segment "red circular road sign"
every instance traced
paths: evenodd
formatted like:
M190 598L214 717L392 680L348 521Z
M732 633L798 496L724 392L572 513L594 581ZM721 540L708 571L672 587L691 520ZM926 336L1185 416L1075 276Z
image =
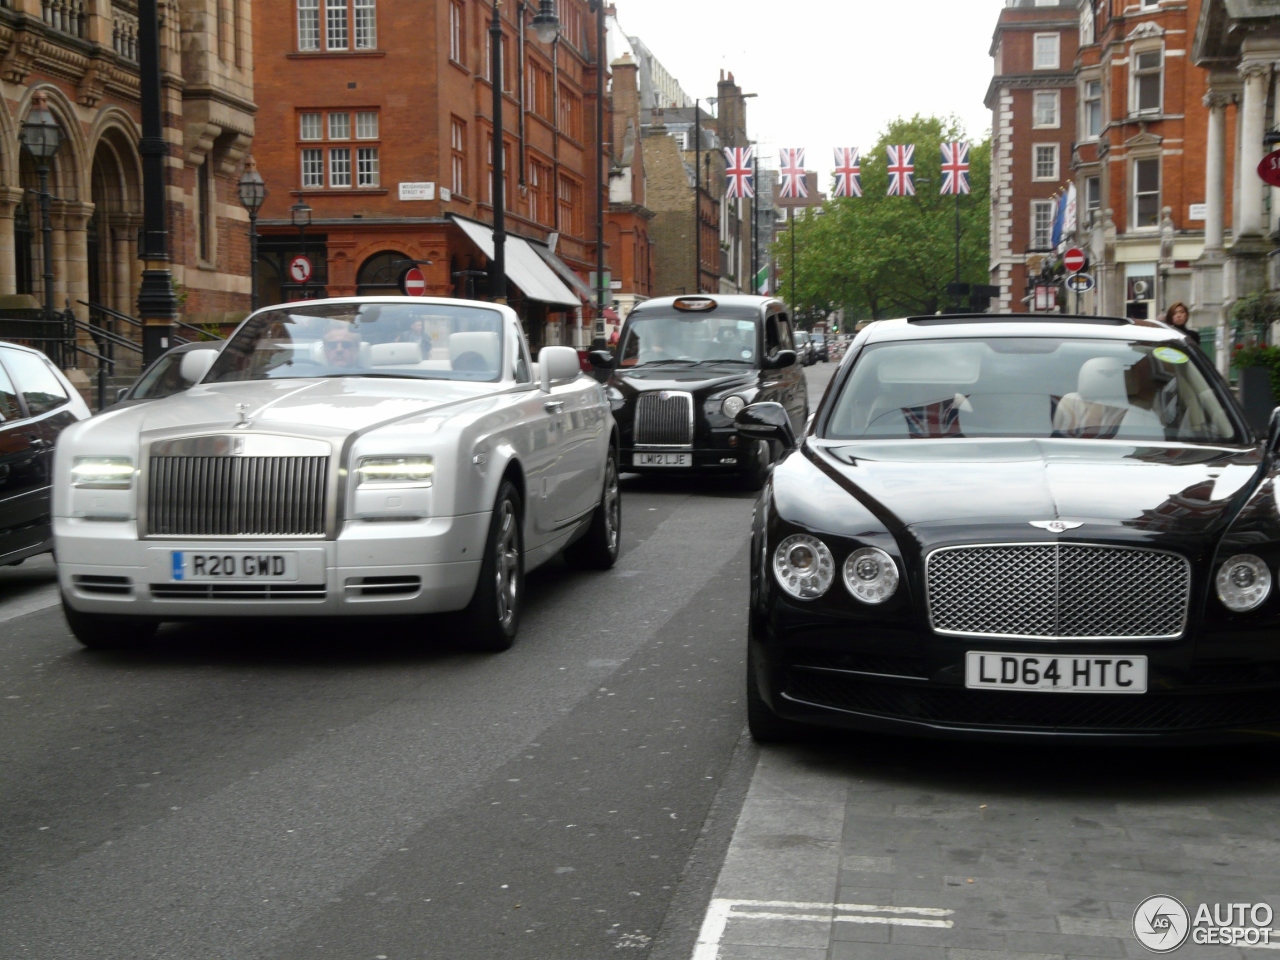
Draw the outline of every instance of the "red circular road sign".
M405 295L421 297L426 295L426 281L423 273L417 266L407 269L402 277L400 285Z
M1272 186L1280 187L1280 149L1264 157L1258 168L1258 174L1263 181Z
M306 256L300 254L293 257L289 263L289 274L291 279L297 283L305 283L310 280L313 273L313 265L310 259Z
M1076 273L1080 271L1085 267L1086 261L1086 257L1084 252L1078 248L1071 248L1065 253L1063 262L1066 270L1072 273Z

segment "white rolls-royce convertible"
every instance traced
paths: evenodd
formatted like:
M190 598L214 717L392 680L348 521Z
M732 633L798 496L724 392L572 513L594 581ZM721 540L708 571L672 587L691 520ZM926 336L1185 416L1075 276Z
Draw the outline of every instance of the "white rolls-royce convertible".
M64 431L57 446L53 518L62 603L71 631L88 648L116 647L148 640L163 621L252 616L394 616L458 613L448 621L455 640L481 651L508 649L519 628L525 573L562 552L575 565L602 570L613 565L620 549L617 434L604 387L581 373L577 352L567 347L544 347L535 365L516 314L505 305L431 298L369 297L299 302L260 310L246 319L219 354L200 350L184 357L183 377L198 384L181 395L96 416Z

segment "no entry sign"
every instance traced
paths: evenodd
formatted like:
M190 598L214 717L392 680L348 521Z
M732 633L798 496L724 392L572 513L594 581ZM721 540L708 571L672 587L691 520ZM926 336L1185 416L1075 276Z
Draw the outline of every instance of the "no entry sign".
M1262 180L1271 186L1280 187L1280 149L1264 157L1258 168L1258 173Z
M313 265L310 259L306 256L301 254L293 257L289 263L289 273L290 277L294 282L302 284L308 282L312 276L313 272Z
M1083 269L1086 263L1086 257L1083 251L1078 248L1071 248L1065 253L1063 262L1065 269L1071 273L1077 273Z
M426 283L425 276L417 266L408 269L402 276L400 285L404 295L421 297L426 295Z

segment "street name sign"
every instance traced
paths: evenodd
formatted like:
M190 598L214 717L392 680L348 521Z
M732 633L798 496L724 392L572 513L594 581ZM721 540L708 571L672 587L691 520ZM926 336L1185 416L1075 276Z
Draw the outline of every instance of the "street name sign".
M399 201L430 201L435 199L435 182L399 182L398 187Z

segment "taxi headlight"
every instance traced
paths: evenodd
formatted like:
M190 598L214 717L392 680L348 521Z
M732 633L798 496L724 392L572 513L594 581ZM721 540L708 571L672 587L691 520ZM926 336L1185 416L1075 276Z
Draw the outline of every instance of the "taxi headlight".
M1269 596L1272 586L1272 575L1265 562L1255 555L1242 554L1231 557L1223 563L1218 572L1216 582L1218 597L1229 610L1239 613L1249 612L1260 606Z
M732 420L745 408L746 402L742 397L735 395L731 395L724 400L722 404L721 410L725 417Z
M131 457L74 457L71 474L74 486L84 488L126 490L132 487L135 470Z
M360 485L377 484L410 484L418 486L432 486L435 469L433 456L414 456L412 457L369 457L360 459L356 471Z
M773 566L776 580L785 592L798 599L805 600L817 599L825 594L832 585L835 574L834 559L828 547L817 538L807 535L792 535L783 540L775 550Z
M843 579L846 587L855 598L867 604L878 604L886 601L895 593L899 583L899 573L895 562L891 556L881 549L868 547L857 550L848 557L843 566Z

